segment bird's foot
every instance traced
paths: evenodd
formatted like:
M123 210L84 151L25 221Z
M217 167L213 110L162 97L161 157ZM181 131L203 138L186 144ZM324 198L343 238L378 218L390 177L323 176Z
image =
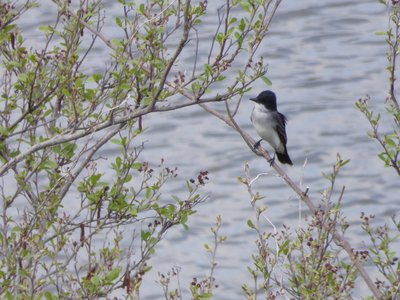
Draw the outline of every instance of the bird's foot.
M270 165L271 168L272 166L272 165L275 161L275 153L274 155L270 160L269 158L268 162Z
M261 138L260 140L256 142L253 146L256 150L258 147L259 147L262 140Z

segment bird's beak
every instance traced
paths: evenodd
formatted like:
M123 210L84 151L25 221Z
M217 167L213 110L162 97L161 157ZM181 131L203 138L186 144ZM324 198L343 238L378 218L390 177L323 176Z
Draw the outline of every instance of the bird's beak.
M256 98L250 98L249 100L256 102L258 102L258 99Z

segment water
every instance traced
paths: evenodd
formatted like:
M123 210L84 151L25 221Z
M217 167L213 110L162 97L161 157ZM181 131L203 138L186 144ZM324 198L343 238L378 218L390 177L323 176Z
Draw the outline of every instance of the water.
M294 167L284 167L289 175L296 181L310 188L309 194L315 202L320 198L320 191L328 186L328 182L322 178L321 172L330 172L337 153L352 161L343 170L337 182L337 192L346 185L346 191L343 201L343 213L354 226L348 232L348 237L355 247L362 247L364 243L358 220L360 212L375 213L379 222L389 222L389 218L398 206L397 185L398 178L392 170L384 168L376 155L379 151L377 144L367 138L368 124L363 115L354 108L354 102L367 94L371 96L372 106L380 110L388 90L385 53L386 47L382 38L373 33L387 29L387 13L384 7L373 0L367 1L305 0L301 1L283 1L273 21L268 35L259 53L269 65L268 75L278 98L278 107L289 119L287 127L289 153L294 163ZM215 274L219 287L215 291L216 299L238 299L242 294L240 286L244 283L251 284L251 279L246 267L251 265L251 254L256 252L255 241L257 236L246 226L246 220L255 218L245 187L237 182L237 177L244 175L244 162L249 161L252 176L262 173L268 173L256 182L253 189L265 196L263 202L268 208L266 214L279 229L284 222L293 228L299 227L298 212L299 203L294 194L262 159L253 154L238 134L217 119L195 106L177 111L150 115L144 117L144 124L147 129L139 138L147 143L141 159L157 163L163 157L168 165L178 167L179 178L166 188L164 194L182 194L183 180L195 177L199 170L208 170L211 181L203 190L209 196L209 200L197 208L198 213L189 220L190 229L186 231L180 228L170 232L162 242L151 262L153 269L143 283L141 295L145 299L161 299L163 290L154 282L158 271L167 272L174 266L181 267L180 280L184 295L188 298L188 287L192 277L201 277L209 272L210 257L203 248L204 243L211 243L212 237L209 228L218 214L223 218L221 233L229 238L219 249L217 256L218 265ZM237 121L245 130L256 136L249 119L253 104L244 100L239 110ZM26 27L39 26L38 20L48 21L48 12L43 9L24 18L23 22ZM206 39L214 32L212 27L216 19L215 14L207 18L208 27L201 31L201 38ZM253 89L246 99L267 88L261 80L252 85ZM272 231L272 227L266 221L263 228L267 231ZM92 61L93 67L101 65L104 60ZM366 294L362 287L356 292L360 295ZM303 205L302 216L309 214ZM106 151L114 151L112 144ZM99 57L105 53L99 48Z

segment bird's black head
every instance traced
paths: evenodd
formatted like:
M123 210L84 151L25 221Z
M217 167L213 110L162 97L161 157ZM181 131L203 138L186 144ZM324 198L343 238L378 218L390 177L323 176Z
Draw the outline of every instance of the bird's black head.
M277 109L276 98L275 93L269 90L267 90L262 92L255 98L250 98L250 100L263 105L268 109L274 111L278 110Z

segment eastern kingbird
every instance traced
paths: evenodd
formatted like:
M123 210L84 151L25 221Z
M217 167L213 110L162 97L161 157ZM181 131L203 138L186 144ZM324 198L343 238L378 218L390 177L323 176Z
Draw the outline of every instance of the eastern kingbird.
M286 117L277 110L276 95L271 91L267 90L262 92L255 98L249 98L256 103L255 104L251 116L251 120L258 134L262 138L254 145L255 149L259 146L261 141L264 140L270 144L274 150L279 161L284 164L294 165L293 164L288 154L286 145L287 143L287 139L285 127L286 123ZM270 163L272 164L275 158L275 154Z

